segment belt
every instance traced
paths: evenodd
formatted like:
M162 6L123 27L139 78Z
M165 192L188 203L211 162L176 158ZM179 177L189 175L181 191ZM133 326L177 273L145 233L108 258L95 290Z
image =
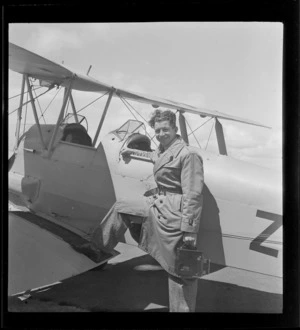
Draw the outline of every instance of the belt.
M170 189L160 186L156 187L158 188L154 188L145 192L144 195L146 197L148 197L154 195L159 195L176 194L182 194L182 191L183 190L174 188L175 189Z

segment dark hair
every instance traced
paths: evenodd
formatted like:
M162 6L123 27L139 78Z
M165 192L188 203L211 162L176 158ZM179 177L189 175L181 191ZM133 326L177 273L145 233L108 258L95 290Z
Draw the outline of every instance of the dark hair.
M176 117L175 113L169 110L164 110L157 109L152 113L151 118L148 123L153 129L156 122L167 121L169 121L171 127L176 127Z

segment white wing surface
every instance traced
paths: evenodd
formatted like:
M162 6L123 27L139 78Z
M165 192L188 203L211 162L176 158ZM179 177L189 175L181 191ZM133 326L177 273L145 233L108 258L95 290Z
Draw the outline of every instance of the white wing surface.
M51 61L16 45L9 42L9 68L12 70L21 74L27 74L34 78L44 80L58 85L67 86L73 77L72 89L89 92L103 92L114 91L114 95L139 102L149 104L155 106L160 106L189 113L205 116L213 117L240 122L252 125L270 128L269 127L254 121L230 115L216 111L197 107L162 98L129 91L111 86L88 76L77 73L64 66Z

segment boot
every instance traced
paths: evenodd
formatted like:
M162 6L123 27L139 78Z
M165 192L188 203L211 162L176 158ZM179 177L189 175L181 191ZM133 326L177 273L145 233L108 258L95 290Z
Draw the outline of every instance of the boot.
M113 255L109 253L108 253L98 250L90 243L83 243L85 244L72 246L74 250L86 256L96 263L101 263L99 262L106 260L104 259L108 259Z

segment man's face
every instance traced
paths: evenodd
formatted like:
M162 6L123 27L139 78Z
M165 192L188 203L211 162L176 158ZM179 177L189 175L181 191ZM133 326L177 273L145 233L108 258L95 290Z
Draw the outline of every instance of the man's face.
M156 138L161 144L164 148L168 147L175 137L177 132L177 127L174 127L170 126L170 123L167 119L166 121L156 122L155 123L154 127Z

